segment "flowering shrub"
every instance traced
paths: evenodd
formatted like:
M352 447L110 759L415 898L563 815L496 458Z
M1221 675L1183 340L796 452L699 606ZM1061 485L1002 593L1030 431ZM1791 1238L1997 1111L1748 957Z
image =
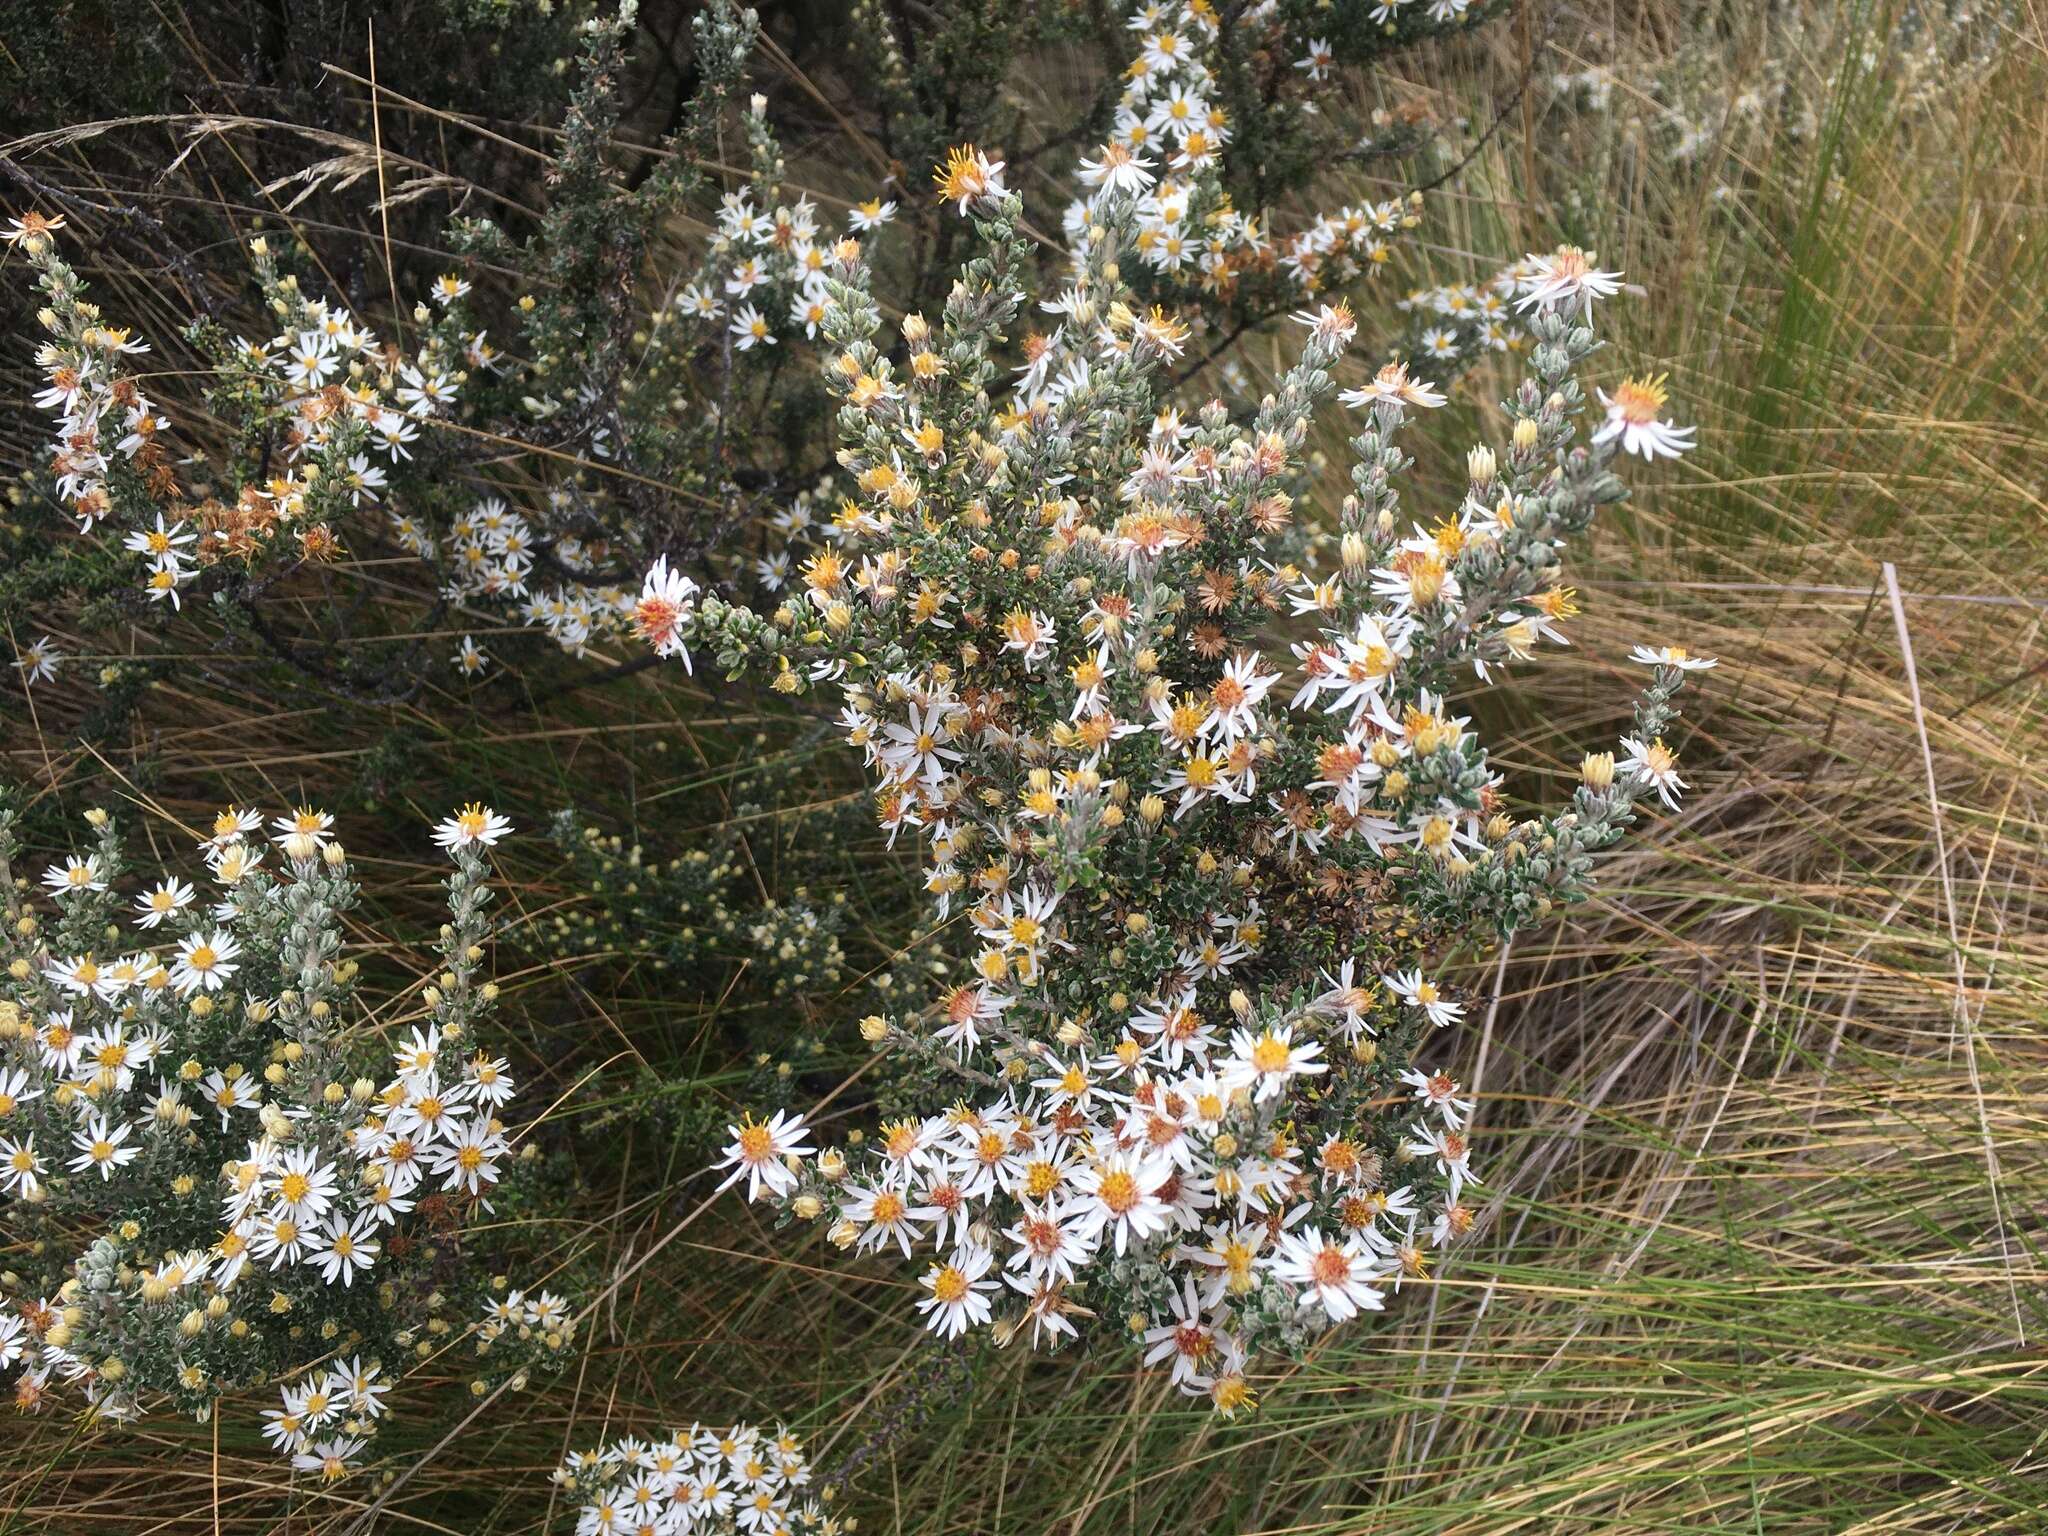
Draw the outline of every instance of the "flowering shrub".
M1420 195L1318 214L1292 233L1276 238L1255 209L1249 216L1235 205L1227 172L1252 157L1226 155L1237 128L1224 100L1233 93L1223 74L1233 61L1225 44L1242 45L1246 33L1227 29L1209 5L1135 6L1129 25L1139 45L1120 77L1124 81L1109 134L1095 156L1079 160L1079 180L1098 193L1137 192L1132 253L1142 265L1130 276L1144 298L1186 300L1196 293L1231 310L1267 315L1317 292L1338 290L1390 260L1392 237L1419 224ZM1240 25L1272 29L1264 55L1271 78L1254 99L1267 144L1316 114L1312 96L1335 67L1331 46L1321 37L1297 44L1308 51L1289 68L1279 54L1291 44L1271 6ZM1085 261L1092 202L1084 196L1069 204L1064 221L1073 257ZM1396 129L1381 143L1364 140L1359 157L1413 148L1420 135Z
M206 591L229 625L248 632L277 658L347 692L370 686L320 645L281 632L262 599L300 568L330 565L374 540L421 562L437 593L414 633L438 632L449 610L503 608L576 652L619 622L627 594L603 580L612 540L636 529L676 543L674 512L702 473L703 439L662 424L674 384L651 353L632 374L653 400L612 400L620 341L593 347L597 325L617 329L618 249L646 244L657 224L704 181L700 166L754 41L754 16L721 4L700 17L695 32L703 81L665 169L627 192L610 185L602 156L615 120L607 112L624 16L592 25L583 85L572 102L549 220L524 252L482 220L458 226L460 248L503 258L544 291L513 304L523 359L515 365L469 313L472 283L457 270L441 274L408 313L389 315L390 341L334 296L312 296L266 236L247 243L248 271L276 333L249 340L205 318L185 336L204 362L208 413L231 430L217 453L173 469L165 413L144 390L131 359L151 346L128 329L108 326L54 239L65 220L31 212L13 221L7 240L28 256L47 301L38 318L51 338L36 354L56 432L44 490L90 533L108 521L140 565L138 581L149 598L178 610L195 578L217 570ZM483 465L485 441L495 462L528 449L543 471L502 480ZM468 637L444 660L465 675L484 671L488 655ZM622 470L639 496L581 468ZM601 507L614 494L628 500L625 523ZM727 208L755 236L760 230L737 198ZM673 481L676 490L651 501L643 488ZM388 683L416 668L378 666ZM756 137L771 166L772 142Z
M647 1533L685 1530L719 1536L741 1532L833 1532L853 1530L855 1523L827 1517L823 1509L832 1494L810 1494L813 1472L799 1439L779 1424L771 1433L743 1422L720 1430L695 1424L655 1440L622 1438L603 1447L572 1454L554 1474L556 1483L582 1500L575 1524L576 1536L643 1536Z
M1199 302L1213 317L1263 315L1309 288L1332 287L1387 257L1385 236L1410 218L1405 202L1302 217L1293 233L1275 236L1271 213L1306 195L1333 169L1385 160L1417 149L1429 136L1414 113L1379 110L1361 117L1335 88L1354 70L1431 38L1453 36L1485 20L1497 7L1453 1L1334 7L1274 3L1220 7L1207 0L1134 0L1105 12L1047 6L948 19L934 34L905 39L898 18L867 7L850 39L873 63L871 93L884 120L884 136L906 161L932 160L963 134L985 144L1010 144L1037 171L1066 169L1046 152L1054 146L1084 145L1076 167L1087 178L1119 177L1133 166L1152 168L1164 178L1155 198L1139 211L1141 267L1129 275L1145 296ZM1051 132L1005 119L997 83L1031 42L1087 43L1104 68L1097 100L1073 125ZM1069 235L1087 221L1069 208Z
M181 608L183 590L200 568L233 559L254 572L280 549L299 559L330 560L342 551L335 525L354 510L380 502L389 482L388 464L410 460L424 424L455 404L462 363L487 366L491 355L483 338L451 320L424 330L410 354L387 349L347 311L303 296L295 279L281 275L264 238L251 243L253 270L284 330L266 342L236 341L224 351L212 404L247 421L258 438L274 440L286 470L262 483L245 483L231 505L209 497L194 508L185 504L165 436L168 422L128 359L152 349L128 329L107 326L52 237L64 222L31 213L14 221L5 239L28 254L48 301L41 318L52 337L36 354L47 387L35 402L53 415L53 490L85 535L112 521L140 566L139 584L150 600ZM467 288L451 278L436 293L445 313ZM417 529L401 518L399 537L417 537Z
M922 1258L919 1310L941 1336L980 1327L1053 1345L1090 1322L1127 1333L1185 1390L1240 1409L1254 1352L1297 1354L1317 1333L1382 1304L1474 1222L1469 1099L1436 1040L1467 1008L1444 977L1449 954L1505 936L1585 893L1594 854L1620 837L1648 791L1672 805L1682 784L1665 738L1683 673L1704 664L1674 650L1637 652L1652 671L1624 757L1591 754L1568 807L1518 820L1449 688L1532 655L1576 610L1559 552L1625 490L1612 468L1624 445L1649 456L1683 449L1655 383L1624 384L1589 441L1578 441L1593 306L1617 280L1574 247L1529 261L1517 286L1530 374L1506 403L1506 442L1473 449L1462 504L1423 524L1401 508L1402 426L1443 397L1396 361L1339 398L1362 415L1333 549L1299 515L1301 447L1356 326L1342 304L1305 312L1301 359L1247 416L1214 401L1186 413L1164 397L1185 327L1131 303L1123 258L1142 235L1141 188L1106 179L1096 190L1061 332L1008 401L994 397L999 344L1021 315L1022 204L971 147L941 168L942 195L971 217L981 252L962 269L938 326L912 312L890 357L859 251L843 246L826 327L845 471L858 484L793 598L767 617L700 592L661 562L646 577L635 621L660 654L710 653L731 674L763 666L781 692L837 691L845 736L872 769L881 825L922 840L933 914L974 935L952 984L918 1010L864 1021L867 1039L898 1054L924 1106L821 1153L787 1115L732 1126L727 1180L829 1229L839 1247ZM1290 668L1274 664L1269 636L1296 632Z
M1395 363L1351 373L1351 286L1397 264L1420 194L1324 208L1320 172L1406 154L1427 138L1418 114L1352 111L1336 71L1490 15L1487 4L1030 7L966 16L849 8L879 70L823 106L892 147L842 202L785 165L769 97L744 91L758 19L720 0L693 16L687 87L659 132L626 132L636 5L586 21L561 124L526 187L479 186L432 246L382 240L389 294L336 270L307 225L221 243L201 315L147 339L104 312L66 255L104 209L58 197L5 236L39 290L39 454L22 485L33 510L76 519L79 541L6 527L0 598L26 685L69 679L60 634L126 634L102 686L172 664L132 620L173 618L360 700L402 703L434 669L482 679L511 657L462 632L528 625L578 657L637 631L661 655L833 699L887 835L920 846L932 925L882 968L848 962L861 932L825 858L776 860L772 890L726 828L690 846L560 818L570 888L524 926L565 978L598 956L671 995L813 1001L866 986L881 1128L822 1151L786 1105L825 1050L777 1007L744 1089L770 1116L733 1125L721 1168L842 1248L913 1259L927 1326L1056 1346L1084 1330L1127 1336L1183 1389L1237 1412L1255 1355L1291 1356L1417 1277L1474 1222L1473 1103L1437 1038L1474 1004L1450 979L1470 954L1577 898L1651 791L1671 806L1685 786L1666 738L1690 656L1642 648L1651 683L1617 752L1588 755L1569 805L1518 815L1454 694L1557 642L1576 609L1561 552L1622 489L1614 463L1688 451L1658 379L1580 385L1615 277L1574 247L1408 296ZM504 821L473 809L441 831L455 863L444 973L392 1074L371 1067L339 924L355 893L324 813L262 821L233 813L207 842L214 905L168 876L135 913L152 938L120 941L116 832L53 873L54 920L13 902L0 1095L6 1237L33 1260L0 1277L0 1345L27 1404L68 1383L110 1418L275 1383L264 1433L304 1471L332 1477L364 1458L402 1366L461 1346L512 1378L575 1342L564 1302L483 1278L476 1231L506 1161L504 1063L469 1053L482 1010L483 855ZM623 1444L582 1464L585 1529L831 1523L801 1498L801 1460L737 1429L722 1443ZM1499 441L1473 449L1460 503L1417 519L1404 506L1402 431L1456 370L1489 353L1526 363ZM709 1090L627 1045L591 1135L647 1120L677 1144L700 1141ZM1096 52L1098 97L1064 122L1028 122L994 86L1034 47ZM1301 359L1260 401L1180 400L1250 329L1296 309ZM1349 496L1313 514L1308 430L1343 372L1358 421ZM1001 119L1008 131L944 153L936 219L893 180L898 148ZM1028 230L1011 182L1075 186L1058 240ZM386 168L356 147L293 177L307 199ZM417 206L428 176L378 206Z
M514 1367L567 1345L562 1302L488 1286L475 1267L469 1220L488 1211L512 1153L502 1117L515 1089L506 1064L477 1039L498 990L482 973L490 926L484 852L509 829L504 819L471 805L434 834L452 861L439 975L423 982L413 1025L393 1050L365 1036L358 963L343 956L342 921L358 900L351 869L326 813L305 808L269 821L246 807L223 810L202 845L211 892L172 875L127 893L125 848L112 816L89 811L92 848L51 866L41 880L55 913L37 911L13 870L20 855L12 809L0 808L0 878L7 890L6 976L0 1002L0 1217L9 1266L0 1277L0 1362L15 1369L16 1404L35 1409L55 1384L78 1387L96 1416L124 1420L160 1403L206 1418L222 1393L287 1378L263 1434L300 1468L338 1476L369 1444L409 1358L432 1358L465 1333L484 1345L515 1327ZM490 1314L468 1323L464 1297Z
M30 259L44 298L36 400L52 420L51 451L16 491L32 510L75 517L86 542L54 541L32 523L0 590L25 680L51 681L50 651L30 646L42 629L97 630L198 611L228 649L361 703L410 699L431 674L482 679L503 656L474 632L530 625L578 656L620 633L637 576L657 554L722 590L767 595L814 549L808 495L829 472L828 402L811 367L782 367L779 356L817 338L835 234L810 196L792 196L765 97L740 90L760 32L754 13L719 0L692 18L690 82L656 148L625 172L620 103L640 15L631 0L570 27L561 14L535 34L583 41L542 186L484 189L538 208L525 234L475 215L448 222L439 272L389 275L389 302L336 288L337 261L298 229L221 242L207 229L204 271L184 251L166 252L203 308L172 338L105 317L59 248L62 212L30 211L14 220L10 243ZM930 89L971 96L972 81L1039 48L1092 40L1118 71L1079 122L1033 125L1053 154L1047 170L1116 190L1144 182L1130 277L1145 296L1187 306L1210 352L1294 303L1380 269L1419 215L1405 196L1317 213L1276 235L1271 208L1308 190L1319 170L1413 150L1426 137L1416 122L1381 112L1361 141L1330 102L1340 69L1478 22L1487 6L1392 4L1371 20L1262 4L1230 19L1196 0L1085 19L1060 12L965 28L939 20L910 49L952 61L944 82L908 80L894 21L864 12L853 30L885 65L848 109L881 111L883 137L915 144L959 113L931 111ZM270 183L302 201L386 172L381 150L337 147L329 157ZM130 658L99 673L111 719L172 665L126 645ZM845 210L843 232L858 236L890 224L898 204L886 183ZM890 278L913 307L944 268L905 249ZM413 209L446 182L407 162L408 181L379 210ZM1089 221L1082 202L1069 211L1072 254L1085 261ZM356 601L304 601L347 581ZM1030 358L1056 356L1055 338L1031 337ZM157 397L173 378L199 386L167 402ZM708 232L678 243L671 231L688 219Z

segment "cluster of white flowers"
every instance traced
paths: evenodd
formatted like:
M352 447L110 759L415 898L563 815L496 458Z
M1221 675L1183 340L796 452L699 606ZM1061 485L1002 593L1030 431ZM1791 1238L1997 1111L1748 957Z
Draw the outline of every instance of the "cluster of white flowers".
M632 595L619 585L577 579L595 573L602 555L572 535L547 536L497 494L485 495L449 525L445 563L451 572L446 595L467 600L500 598L517 602L517 616L573 654L582 654L593 641L627 630L632 607ZM400 541L426 559L444 558L432 537L408 517L394 521ZM529 586L537 549L545 542L553 565L569 575L564 581L545 587ZM556 486L545 493L546 523L564 521L575 496L567 487ZM469 636L455 658L460 672L478 675L487 663Z
M704 323L724 325L736 352L778 344L778 333L815 338L827 304L825 275L832 261L831 244L819 244L816 206L807 198L761 212L746 193L734 192L723 197L709 254L714 270L683 287L673 302L681 313ZM848 230L856 232L879 227L894 218L895 204L877 200L856 207L848 214Z
M854 1523L825 1514L828 1497L810 1493L814 1472L797 1437L778 1424L771 1433L744 1422L721 1429L692 1425L659 1439L622 1438L598 1449L571 1454L554 1475L556 1483L582 1500L574 1528L578 1536L671 1536L685 1532L708 1536L801 1533L829 1536L854 1529Z
M137 501L148 502L160 495L171 473L159 437L167 423L159 406L143 390L125 359L151 351L129 328L104 325L97 307L83 302L68 270L55 260L53 235L66 221L31 212L11 221L4 243L22 249L44 272L43 288L50 301L37 317L53 339L38 346L35 356L46 386L33 403L53 415L55 427L50 464L57 494L86 534L108 519L134 524L123 544L145 561L143 584L152 599L180 605L179 588L191 575L189 546L196 537L181 524L166 526L160 512L152 526L130 515ZM134 477L128 484L117 484L117 463Z
M625 588L573 579L596 568L604 552L571 535L548 535L548 559L570 579L541 589L531 583L543 533L499 495L486 494L439 532L393 493L427 431L454 415L465 383L504 364L483 333L469 328L461 305L471 286L454 273L441 276L412 317L420 325L412 351L403 354L340 304L307 297L261 236L248 246L253 271L282 330L264 341L233 340L211 378L218 401L279 423L273 474L243 486L233 502L182 502L171 459L161 446L165 418L120 362L150 348L127 331L106 327L50 235L64 222L31 214L15 221L7 239L27 251L51 300L43 321L59 337L37 352L48 388L37 399L58 417L50 467L57 491L87 534L109 518L128 529L123 544L145 562L144 587L151 599L182 607L181 589L203 568L225 559L255 561L284 534L296 558L329 562L345 552L339 526L356 517L382 518L393 541L436 571L445 600L521 618L573 652L626 627L633 601ZM48 680L60 658L46 640L16 660L27 682ZM462 675L480 675L488 658L469 636L452 658ZM559 485L547 493L548 522L566 521L575 492ZM126 434L108 451L103 436L116 421Z
M64 221L27 213L6 237L29 254L48 295L42 403L57 415L54 485L86 531L111 518L140 560L149 598L181 609L193 577L225 559L248 567L207 586L245 618L271 585L254 568L277 549L270 573L350 555L368 528L424 562L443 605L461 615L522 621L576 655L628 628L633 608L629 570L665 546L659 521L618 487L559 464L619 465L631 484L690 479L676 464L642 464L685 441L672 418L720 431L734 404L734 357L820 334L831 269L898 210L881 195L849 208L836 237L809 196L790 196L764 96L736 115L752 161L718 201L699 263L667 277L637 333L596 346L587 314L554 295L516 299L524 357L508 359L467 319L470 280L444 272L409 314L388 317L389 340L340 303L309 297L260 236L246 250L276 333L254 342L195 326L214 418L240 433L225 463L188 474L197 485L236 487L231 499L187 498L161 439L165 418L123 362L147 344L103 323L50 237ZM1236 302L1243 278L1281 289L1284 303L1328 291L1387 261L1391 240L1417 224L1417 198L1395 198L1318 214L1287 236L1231 206L1222 154L1233 141L1222 18L1201 0L1129 7L1135 51L1106 141L1078 167L1085 194L1067 212L1075 271L1093 259L1103 199L1135 197L1133 252L1160 292ZM566 129L560 183L602 194L603 107L630 18L592 18L586 80ZM1025 398L1051 397L1086 380L1093 315L1078 283L1043 303L1057 323L1025 341ZM694 571L749 577L772 597L809 546L803 529L771 523L688 554ZM1309 118L1332 64L1326 44L1289 69L1297 21L1264 4L1234 20L1263 38L1281 116ZM699 19L711 87L691 109L694 131L731 128L723 112L757 37L754 15L719 5ZM476 483L472 437L504 437L503 413L516 399L549 462L537 487ZM944 197L960 205L1004 191L1002 163L977 154L948 163ZM460 677L482 677L493 660L470 634L448 657ZM502 232L462 229L466 253L509 255ZM48 680L53 666L41 654L17 657L27 680ZM271 639L272 653L299 664L312 650ZM466 512L450 494L449 465L470 487ZM574 243L573 206L547 239ZM649 210L680 194L662 182L644 198ZM541 244L535 262L567 260L566 246ZM1448 7L1432 23L1454 24L1462 8ZM754 380L772 394L770 368Z
M1514 300L1526 291L1531 264L1525 261L1505 267L1481 284L1449 284L1409 291L1395 306L1410 315L1422 326L1413 354L1418 362L1450 365L1482 353L1519 353L1528 346L1528 334L1515 315Z
M368 1434L388 1409L384 1400L390 1389L377 1363L366 1364L357 1356L282 1387L280 1406L263 1413L263 1434L276 1452L289 1456L294 1469L318 1473L324 1481L336 1480L352 1470L368 1443Z
M166 419L120 360L150 349L127 330L106 327L49 235L63 223L31 214L15 221L7 239L27 251L49 300L42 323L59 338L37 352L49 388L37 399L59 417L51 464L57 493L78 518L82 534L111 517L128 529L123 545L145 562L144 588L152 600L182 606L181 589L203 565L257 555L283 530L295 534L297 551L306 558L330 559L341 549L330 522L340 511L378 504L390 482L387 467L410 458L424 422L453 405L464 367L494 367L494 356L481 333L427 331L413 355L401 355L342 307L302 296L295 278L280 276L264 238L249 246L254 269L284 329L266 341L238 340L220 379L242 402L271 410L290 423L277 446L282 468L262 483L245 485L233 506L210 500L191 510L178 501L177 478L160 442ZM112 447L133 478L120 479L105 444L106 423L118 419L126 433ZM468 287L451 276L436 285L436 301L449 307ZM451 339L460 346L461 366L449 355Z
M1119 1320L1180 1386L1232 1412L1249 1401L1245 1362L1259 1349L1296 1355L1315 1332L1375 1308L1472 1224L1471 1100L1430 1042L1463 1014L1439 973L1456 942L1503 935L1585 890L1593 852L1617 840L1643 794L1682 788L1662 736L1682 674L1702 664L1675 651L1639 651L1654 670L1623 765L1592 755L1569 810L1516 822L1467 719L1446 707L1446 683L1526 657L1576 610L1557 552L1623 489L1609 469L1620 451L1677 452L1687 434L1658 420L1643 387L1622 386L1589 444L1576 441L1592 309L1619 281L1575 247L1528 259L1515 285L1533 375L1511 399L1508 447L1473 449L1463 503L1428 528L1398 518L1399 430L1443 396L1395 362L1340 398L1364 413L1334 571L1304 572L1264 553L1293 518L1291 466L1356 326L1341 305L1303 312L1304 355L1246 423L1213 402L1187 418L1158 397L1182 328L1129 305L1116 256L1138 240L1140 187L1102 199L1071 307L1090 363L1065 387L988 400L992 347L1026 299L1011 284L1021 210L986 157L961 148L941 171L942 196L973 215L988 252L962 274L939 337L920 315L905 318L900 366L870 341L880 321L855 266L828 316L845 465L861 492L837 520L853 536L804 565L801 593L765 620L651 573L638 622L665 655L707 646L727 669L768 662L778 689L837 688L845 736L873 771L882 826L921 833L934 912L968 901L966 973L914 1016L865 1020L866 1038L973 1092L821 1153L787 1115L735 1123L721 1167L853 1251L929 1252L917 1307L942 1336L980 1326L1054 1345L1089 1317ZM1315 624L1288 672L1263 654L1265 632L1286 610Z
M1235 209L1219 184L1220 156L1234 133L1227 112L1215 101L1215 54L1222 22L1213 8L1196 0L1136 5L1127 24L1140 38L1108 138L1077 170L1085 194L1069 204L1064 217L1066 239L1077 268L1085 266L1095 233L1095 212L1109 197L1135 197L1135 251L1153 273L1191 276L1206 292L1229 293L1243 272L1278 265L1301 296L1337 289L1390 259L1393 237L1416 226L1419 197L1370 202L1316 215L1292 234L1276 236L1255 217ZM1254 14L1233 23L1244 27L1264 19ZM1328 64L1308 74L1310 81L1322 80ZM1046 308L1064 313L1056 299Z
M289 316L289 330L264 345L239 343L239 361L277 376L264 402L293 408L300 424L286 438L286 459L335 460L313 483L342 484L355 509L384 500L391 475L411 459L422 429L454 410L462 387L478 374L504 372L504 361L482 331L469 328L462 306L472 286L454 272L439 276L429 292L440 319L421 330L413 357L402 360L350 314L327 302L302 298L295 280L278 275L266 241L252 242L252 258L273 308ZM530 590L539 537L527 519L497 495L484 495L440 533L393 502L386 523L396 544L440 572L442 596L451 601L511 610L574 652L610 622L616 627L622 594L592 595L580 589ZM306 485L286 476L272 480L267 492L285 522L302 515ZM467 635L453 658L460 674L474 677L484 672L488 658ZM567 540L552 551L557 563L573 569L588 561L577 541ZM433 314L422 304L412 318L425 323Z
M276 375L278 393L298 412L299 428L281 445L286 462L324 455L344 423L360 422L365 431L349 440L352 451L358 439L391 464L410 459L423 422L453 407L461 381L433 346L424 346L408 357L379 342L374 333L341 305L301 296L296 281L278 276L265 238L250 243L259 279L284 307L287 329L265 342L237 341L238 357L251 367ZM343 487L355 505L377 501L389 477L363 452L351 451L344 462ZM445 274L432 291L436 303L447 309L470 291L466 281ZM473 368L496 366L482 334L464 334L464 361ZM289 506L304 489L289 484L272 495ZM330 384L340 391L338 397L325 394Z
M408 1255L456 1237L467 1214L487 1210L511 1149L501 1117L514 1092L506 1061L474 1046L474 1025L497 991L476 978L485 932L482 852L510 830L505 818L473 805L440 824L434 838L453 858L443 974L425 992L430 1015L398 1043L384 1084L364 1074L348 1025L357 967L341 956L340 918L356 894L330 815L307 807L268 821L246 806L223 809L202 844L214 893L169 875L132 895L133 939L118 944L122 850L110 816L88 813L98 846L47 868L42 883L58 911L49 923L9 892L9 955L0 1018L0 1222L12 1252L39 1256L0 1276L0 1363L19 1366L16 1400L33 1407L53 1378L80 1385L97 1415L126 1419L159 1395L199 1411L221 1390L292 1369L293 1356L405 1345L392 1333ZM330 1468L350 1460L382 1410L377 1370L356 1363L290 1386L266 1430L281 1450ZM0 813L0 873L15 854L7 815ZM340 1439L317 1442L316 1432L346 1417Z

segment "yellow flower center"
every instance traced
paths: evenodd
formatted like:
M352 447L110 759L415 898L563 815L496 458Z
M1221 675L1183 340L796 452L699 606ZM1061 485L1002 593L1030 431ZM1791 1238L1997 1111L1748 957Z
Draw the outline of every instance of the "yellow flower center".
M1350 1277L1351 1265L1350 1259L1342 1249L1335 1246L1325 1246L1315 1254L1310 1267L1312 1277L1319 1286L1336 1286L1344 1284Z
M1624 420L1634 425L1646 425L1656 420L1668 400L1666 375L1638 379L1625 379L1615 390L1611 398L1613 410Z
M1126 1213L1138 1203L1141 1192L1133 1175L1122 1170L1114 1170L1102 1176L1098 1189L1098 1197L1107 1208L1118 1215Z
M906 1212L906 1204L900 1196L891 1191L883 1191L876 1196L871 1207L871 1220L874 1224L884 1226L892 1224L900 1220Z

